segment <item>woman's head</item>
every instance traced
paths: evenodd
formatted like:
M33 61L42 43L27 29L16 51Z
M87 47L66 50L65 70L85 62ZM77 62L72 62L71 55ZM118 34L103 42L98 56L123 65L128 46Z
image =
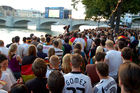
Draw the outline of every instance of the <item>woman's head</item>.
M69 54L67 54L63 57L62 66L64 73L68 73L71 72L70 60L70 56L72 55Z
M10 46L9 51L10 52L16 52L17 50L17 45L18 44L14 43Z
M28 56L32 55L36 56L36 46L34 45L30 45L28 49Z
M59 42L58 47L60 49L62 49L62 43L61 39L56 40Z
M13 43L10 47L8 52L8 56L11 61L12 58L12 56L15 52L16 54L17 48L17 47L16 43Z
M53 48L49 48L48 52L48 56L49 58L53 55L55 55L55 49Z
M0 54L0 65L2 69L2 70L6 70L6 69L8 66L8 61L7 57L3 54Z

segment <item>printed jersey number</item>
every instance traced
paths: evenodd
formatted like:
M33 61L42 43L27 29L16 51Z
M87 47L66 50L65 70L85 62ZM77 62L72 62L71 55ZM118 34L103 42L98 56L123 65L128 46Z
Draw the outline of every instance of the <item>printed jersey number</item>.
M110 93L116 93L116 91L117 91L115 87L113 87L110 89Z
M77 90L81 91L81 93L85 93L85 89L83 88L75 87L77 88L69 87L66 89L69 90L73 91L73 93L76 93L76 89Z

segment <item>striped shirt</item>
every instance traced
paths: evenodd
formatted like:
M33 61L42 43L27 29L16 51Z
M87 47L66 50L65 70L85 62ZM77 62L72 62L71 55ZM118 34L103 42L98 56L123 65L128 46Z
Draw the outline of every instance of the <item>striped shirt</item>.
M60 60L62 60L63 52L64 51L58 48L54 48L55 50L55 55L57 55L58 56Z

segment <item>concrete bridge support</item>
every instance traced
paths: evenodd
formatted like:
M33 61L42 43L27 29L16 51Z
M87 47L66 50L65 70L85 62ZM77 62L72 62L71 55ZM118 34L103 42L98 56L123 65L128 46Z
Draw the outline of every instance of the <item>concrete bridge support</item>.
M1 27L5 26L6 21L4 20L0 20L0 26L3 26Z
M11 16L7 16L6 19L6 27L14 27L14 23L13 22L14 18Z

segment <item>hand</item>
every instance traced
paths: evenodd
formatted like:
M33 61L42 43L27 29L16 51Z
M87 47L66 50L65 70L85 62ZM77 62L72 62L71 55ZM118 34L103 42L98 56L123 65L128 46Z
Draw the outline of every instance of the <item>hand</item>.
M23 83L23 79L20 77L17 81L18 85L20 83Z

